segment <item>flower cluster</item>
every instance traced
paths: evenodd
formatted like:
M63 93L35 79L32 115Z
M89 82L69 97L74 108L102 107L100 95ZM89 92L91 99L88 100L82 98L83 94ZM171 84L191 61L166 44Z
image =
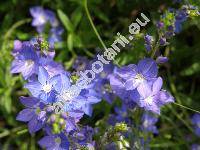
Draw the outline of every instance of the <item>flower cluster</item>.
M166 104L174 101L174 99L167 91L162 89L163 81L161 77L158 77L158 67L156 63L153 59L149 58L145 58L145 59L140 60L138 64L137 65L133 64L127 65L129 66L124 66L115 70L115 74L111 77L110 82L111 86L116 94L119 96L126 105L135 107L134 106L136 105L145 109L151 111L155 113L160 114L160 107Z
M13 51L13 55L15 59L12 64L11 71L13 73L21 73L27 82L24 87L30 91L31 95L30 97L21 97L20 100L21 102L26 108L21 111L17 116L17 120L25 122L28 122L29 133L35 133L41 129L48 130L47 135L38 143L43 146L41 147L45 146L48 150L49 144L48 140L53 141L50 149L61 147L62 148L66 148L70 145L65 141L69 141L68 137L75 138L72 134L72 131L83 130L79 128L77 124L84 114L91 115L92 111L92 105L100 101L99 97L96 97L96 92L90 84L87 88L82 91L78 97L69 98L68 89L72 83L71 76L69 72L65 71L61 64L57 63L53 60L54 56L54 51L52 50L46 45L47 50L43 48L45 43L42 39L37 39L37 43L29 42L30 41L25 42L15 41L15 46ZM51 104L58 101L62 101L64 98L67 102L64 107L65 112L59 114L55 114L54 109ZM83 141L79 145L84 145ZM52 144L55 142L57 144Z
M74 133L82 130L78 125L78 123L84 114L91 116L92 114L92 105L99 102L102 98L111 104L117 95L122 99L124 109L116 111L120 114L127 109L132 109L137 106L151 111L160 115L160 107L167 103L174 101L172 96L166 91L162 89L162 78L157 76L158 72L158 67L156 63L153 59L149 58L142 59L137 65L133 64L119 68L111 64L105 66L104 71L99 74L92 83L82 90L77 97L71 97L68 89L72 86L73 82L72 76L70 72L64 70L61 64L58 63L53 60L55 53L41 38L34 41L36 42L31 41L23 42L15 41L13 53L12 53L15 59L12 64L11 71L13 73L21 73L24 78L27 82L24 87L31 93L31 97L21 97L20 101L26 108L21 111L17 116L17 120L28 122L28 127L31 134L42 129L46 130L47 135L38 143L42 146L49 147L48 143L44 142L50 140L56 142L55 147L63 146L66 147L70 145L62 142L62 140L68 140L69 144L74 144L70 142L70 138L73 138ZM51 104L53 104L60 101L66 101L64 108L64 112L60 114L55 114L54 109ZM116 122L124 121L128 123L130 121L119 116ZM78 64L73 67L78 69L81 66ZM84 69L91 66L86 63ZM157 132L154 126L153 128L153 132ZM84 64L85 60L84 61L80 64ZM84 145L82 142L80 145Z
M93 113L93 105L105 99L105 103L111 107L112 114L106 116L107 124L113 126L101 136L100 143L106 144L107 149L111 149L117 145L119 149L130 148L130 143L126 140L133 131L138 130L138 133L142 132L145 134L159 134L156 124L161 113L161 108L167 104L174 102L174 97L167 91L163 87L163 79L159 74L159 65L168 61L168 57L163 57L160 53L159 48L167 45L170 38L181 31L183 22L191 16L200 15L195 7L191 7L185 6L178 10L171 9L158 21L156 25L159 32L158 39L148 34L143 37L145 41L144 45L148 53L152 52L152 56L140 59L137 64L131 64L118 66L111 62L103 66L103 71L96 75L94 79L82 89L80 89L80 93L74 97L70 92L71 87L80 79L80 71L84 71L92 68L92 64L97 58L90 60L85 57L78 56L72 66L73 71L64 69L63 65L54 61L55 54L54 47L55 42L61 41L61 35L63 30L60 26L55 14L51 11L38 6L30 8L30 12L33 18L32 24L41 36L49 24L51 29L48 37L48 42L41 38L35 38L29 41L22 42L18 40L14 40L14 48L12 52L14 59L11 66L11 73L16 74L21 73L26 83L23 87L29 91L29 96L25 97L20 97L20 101L25 107L17 116L17 120L28 123L29 132L32 134L42 129L45 134L43 138L39 140L38 144L43 148L50 150L87 149L92 149L99 146L93 138L93 136L97 130L85 125L81 125L83 117L91 117ZM138 148L137 144L144 148L150 142L150 137L141 138L140 136L135 135L134 147ZM195 132L199 137L200 133L199 121L200 119L199 115L195 115L192 120L195 128ZM66 102L62 104L63 110L61 113L56 113L55 104L59 103ZM139 125L136 124L137 120L132 116L135 112L138 115ZM118 108L113 105L119 101ZM174 2L180 2L177 0Z

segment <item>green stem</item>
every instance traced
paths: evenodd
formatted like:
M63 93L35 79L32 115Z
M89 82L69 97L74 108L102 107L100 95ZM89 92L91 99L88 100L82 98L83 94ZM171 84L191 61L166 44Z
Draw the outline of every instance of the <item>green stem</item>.
M26 129L26 126L22 126L14 128L11 130L5 130L4 132L0 133L0 139L7 136L12 135L18 135L15 133L19 133L18 132L23 130Z
M186 109L200 114L200 111L196 110L186 106L182 105L178 103L174 102L175 105Z
M11 35L13 31L17 28L22 25L30 22L31 20L29 17L28 19L24 19L17 22L7 31L4 37L4 39L8 39Z
M181 99L180 99L176 89L176 86L174 85L174 81L172 81L172 77L171 79L170 74L168 70L168 76L171 84L170 85L171 89L175 96L178 103L174 102L175 105L188 110L198 113L200 113L200 111L192 109L192 108L185 106L181 104Z
M100 36L93 22L90 14L88 9L87 0L84 1L84 6L87 16L92 27L94 31L100 42L104 49L108 49L107 48Z
M184 120L176 111L177 110L173 110L175 109L170 106L168 106L171 110L172 113L185 125L189 130L189 131L193 133L193 130L187 122L187 121Z
M157 40L156 44L151 55L152 60L153 59L160 45L159 42L160 36L159 34L158 41Z

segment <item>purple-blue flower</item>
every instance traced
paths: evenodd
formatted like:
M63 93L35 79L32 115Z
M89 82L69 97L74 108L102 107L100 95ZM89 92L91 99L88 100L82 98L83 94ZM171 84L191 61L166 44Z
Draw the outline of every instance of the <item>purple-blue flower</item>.
M70 145L67 137L68 136L64 134L66 133L62 133L58 134L53 134L45 136L41 139L38 142L38 143L41 147L46 149L49 150L69 150L69 147Z
M57 27L59 25L58 20L57 20L55 15L52 11L43 9L43 8L39 6L34 6L36 7L31 7L30 10L30 12L33 18L32 25L32 26L36 27L38 32L40 33L43 32L45 24L49 22L50 23L52 27Z
M146 34L144 38L145 40L145 47L148 53L149 52L150 52L152 48L153 40L154 42L153 36L151 36L147 34L147 36Z
M159 56L158 56L156 60L156 63L161 64L168 62L168 58L167 57Z
M16 119L20 121L27 122L28 122L28 124L29 132L32 133L36 132L42 128L45 124L47 119L46 116L46 111L44 111L44 109L45 105L43 103L39 102L39 99L32 97L22 97L21 96L20 101L26 108L19 112Z
M152 85L148 84L142 84L142 85L138 87L138 93L140 94L140 98L135 100L135 101L138 105L146 110L148 110L158 114L160 114L160 107L167 103L174 102L174 99L167 91L161 90L162 86L162 78L158 77L157 79Z
M94 82L94 87L97 92L100 96L100 97L110 103L112 103L115 97L116 97L110 85L110 81L109 79L111 75L112 74L114 69L114 65L112 64L108 64L110 65L104 65L104 69L100 74L96 75L96 78Z
M125 83L125 88L128 90L133 90L137 88L142 85L152 81L157 77L158 71L157 65L155 61L153 59L149 58L145 58L145 59L139 61L139 63L137 65L133 64L126 66L123 67L117 70L116 74L117 74L122 78L126 80Z
M164 27L164 23L160 21L158 21L156 25L159 29L163 28Z
M60 76L56 76L50 77L50 76L46 69L42 68L44 67L39 67L39 70L38 77L37 81L28 82L25 86L31 93L34 97L41 99L41 101L42 101L47 104L55 101L56 92L54 88L57 82L58 82L58 77Z
M62 37L61 36L64 31L65 30L61 27L53 27L55 28L51 28L50 33L50 37L49 35L48 42L51 43L49 44L53 46L54 44L54 43L62 41Z
M165 37L161 37L159 41L160 45L163 46L167 45L169 43L167 42Z
M94 140L93 142L94 129L88 126L84 126L84 127L79 128L75 131L71 133L70 132L70 137L72 138L74 143L78 144L83 147L92 148L94 148L95 144ZM78 147L73 147L76 148Z
M200 150L200 145L198 144L194 144L191 146L191 150Z
M35 51L34 48L35 47L28 42L23 42L22 45L15 47L13 54L15 58L15 60L13 60L11 67L11 73L22 73L23 77L26 79L27 79L33 75L33 74L37 74L38 70L39 57Z
M132 124L130 117L129 119L128 111L128 107L127 109L126 105L122 105L121 107L116 107L114 108L115 112L115 114L110 115L109 120L108 118L108 123L112 125L113 126L117 123L124 122L129 125L131 125L131 122Z
M114 74L110 76L110 85L112 89L114 94L118 96L122 101L124 105L128 108L132 109L135 108L136 104L134 100L137 99L138 99L139 95L137 91L138 90L126 90L125 85L124 87L125 83L125 80L120 77L119 75L115 74Z
M143 114L142 118L142 122L141 127L140 125L142 131L145 132L151 132L155 134L158 134L158 130L155 124L157 123L158 119L158 118L154 116L154 115L147 112Z
M110 77L110 84L115 94L119 96L124 104L128 107L130 108L130 107L134 108L136 103L140 107L144 108L145 110L149 110L155 113L160 114L160 107L167 103L173 102L174 100L172 96L166 91L165 90L161 90L162 86L162 78L160 77L157 78L158 71L157 66L155 61L149 58L141 60L138 64L139 65L131 65L120 68L119 67L115 73Z
M187 9L185 8L182 9L176 12L175 21L174 26L175 24L175 33L179 33L182 29L182 23L186 21L188 16Z
M88 87L90 88L83 89L83 90L81 89L77 86L73 86L71 83L70 79L67 75L63 74L61 74L59 79L60 79L55 86L55 90L56 90L58 94L56 97L56 101L60 101L64 104L63 108L65 111L66 112L72 112L76 110L83 111L85 114L90 115L91 115L92 111L91 109L91 105L96 103L100 101L100 99L101 98L97 97L98 95L93 89L93 87L91 87L91 89L89 84ZM72 92L76 92L79 91L78 96L74 96L74 93ZM75 87L75 89L72 88Z
M194 124L194 129L195 133L199 138L200 136L200 114L194 114L192 117L192 121L191 119L193 126Z
M42 67L45 68L51 78L52 77L58 75L62 73L69 73L65 71L63 66L61 64L56 62L50 58L46 57L42 57L39 62Z

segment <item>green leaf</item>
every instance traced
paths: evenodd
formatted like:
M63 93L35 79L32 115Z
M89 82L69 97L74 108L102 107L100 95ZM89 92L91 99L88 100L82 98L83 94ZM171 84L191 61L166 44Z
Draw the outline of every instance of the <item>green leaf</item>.
M78 8L73 12L72 17L72 21L75 29L77 27L80 22L81 19L83 15L82 10L80 7Z
M192 65L188 68L187 68L181 72L181 75L186 76L190 76L196 73L199 73L200 71L200 63L195 63Z
M74 30L73 24L72 24L70 20L66 14L64 14L62 10L58 9L57 12L60 19L64 26L68 32L73 32Z
M80 37L78 35L74 35L73 40L74 47L78 47L79 48L83 47L82 41Z
M68 37L67 41L67 45L69 50L72 51L73 47L73 36L74 38L73 34L69 34Z
M109 23L109 19L103 12L96 8L94 12L96 16L102 20L103 21L107 23Z

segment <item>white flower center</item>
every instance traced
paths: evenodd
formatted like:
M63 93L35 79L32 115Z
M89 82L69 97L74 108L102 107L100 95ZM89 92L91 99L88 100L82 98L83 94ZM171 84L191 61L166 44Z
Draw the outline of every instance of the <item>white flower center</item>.
M112 92L111 88L109 84L104 84L106 85L102 86L102 91L105 92Z
M30 59L28 60L26 60L25 63L25 67L28 67L33 65L34 63L34 61Z
M51 91L52 87L52 86L53 85L47 84L43 86L43 90L47 93L49 93Z
M73 97L73 94L69 91L67 90L63 92L59 95L59 98L61 98L61 100L69 102L69 100L70 102Z
M56 143L60 144L61 142L61 138L57 137L55 140Z
M153 98L154 97L150 96L145 99L145 100L147 104L152 105L153 101Z
M44 24L46 21L46 19L44 15L39 15L38 19L41 24Z
M137 83L141 83L145 81L145 77L144 79L143 75L139 74L138 73L135 77L135 79Z
M144 128L147 128L149 125L148 120L145 120L143 123Z
M101 72L100 74L101 78L105 78L107 75L105 72Z

